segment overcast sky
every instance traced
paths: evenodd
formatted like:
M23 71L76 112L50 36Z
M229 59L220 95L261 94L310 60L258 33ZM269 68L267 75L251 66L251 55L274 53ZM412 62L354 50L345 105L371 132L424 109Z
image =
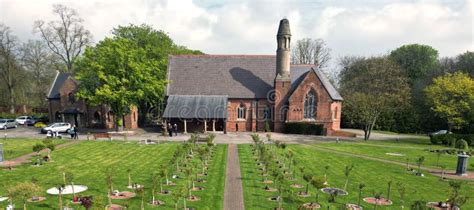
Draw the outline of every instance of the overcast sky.
M334 60L345 55L383 55L403 44L418 43L430 45L437 49L441 56L454 56L468 50L474 52L474 33L473 22L474 0L407 1L369 0L335 0L331 1L313 0L288 1L276 0L102 0L0 0L0 21L9 26L22 41L39 38L32 31L33 22L40 19L47 21L52 19L52 5L60 3L76 9L84 21L84 25L93 35L95 43L110 35L110 30L118 25L147 23L168 33L176 43L211 54L274 54L276 49L276 34L279 20L285 17L289 19L293 41L306 37L324 39L332 50Z

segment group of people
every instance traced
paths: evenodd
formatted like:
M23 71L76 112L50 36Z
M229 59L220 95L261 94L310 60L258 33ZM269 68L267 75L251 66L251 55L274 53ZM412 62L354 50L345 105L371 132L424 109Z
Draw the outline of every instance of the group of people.
M169 136L172 137L174 133L175 136L179 135L178 134L178 127L176 123L172 125L173 124L169 123L166 126L164 123L163 128L162 126L163 131L167 131Z

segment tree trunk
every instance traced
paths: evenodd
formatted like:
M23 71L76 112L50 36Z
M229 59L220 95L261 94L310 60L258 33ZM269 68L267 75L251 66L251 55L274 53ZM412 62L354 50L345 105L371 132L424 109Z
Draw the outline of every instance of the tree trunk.
M11 114L15 114L15 101L14 96L13 87L8 87L9 96L10 104L10 112Z

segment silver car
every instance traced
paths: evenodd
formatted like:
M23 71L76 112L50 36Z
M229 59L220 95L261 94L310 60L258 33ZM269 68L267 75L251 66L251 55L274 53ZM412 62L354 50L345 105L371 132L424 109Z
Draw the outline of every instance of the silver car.
M16 128L18 126L16 121L13 119L0 119L0 128L5 130L9 128Z

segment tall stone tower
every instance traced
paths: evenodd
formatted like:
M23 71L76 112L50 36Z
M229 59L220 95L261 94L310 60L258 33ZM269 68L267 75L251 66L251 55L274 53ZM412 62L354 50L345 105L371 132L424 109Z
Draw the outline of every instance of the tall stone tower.
M276 75L274 87L275 89L275 95L274 118L274 132L282 132L282 127L286 120L287 111L288 107L287 100L289 91L291 86L290 71L290 56L291 52L290 47L290 42L291 36L289 22L287 19L282 19L280 22L277 34L277 40L276 63Z

